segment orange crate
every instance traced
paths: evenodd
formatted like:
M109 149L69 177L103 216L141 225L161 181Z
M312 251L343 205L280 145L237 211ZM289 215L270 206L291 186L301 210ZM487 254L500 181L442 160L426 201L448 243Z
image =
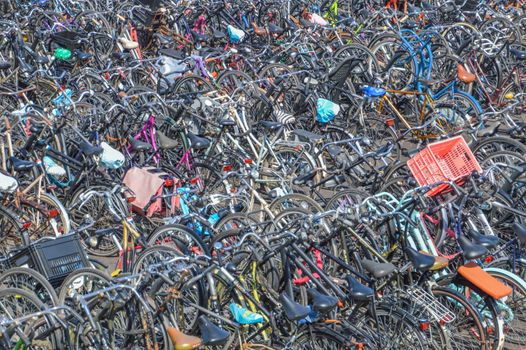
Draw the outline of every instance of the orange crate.
M462 136L457 136L449 139L432 143L413 157L407 161L407 165L420 186L429 185L441 181L446 181L450 180L455 181L462 177L470 174L475 171L481 172L482 170L479 164ZM426 195L430 197L434 196L448 189L451 186L445 185L441 185L430 190Z

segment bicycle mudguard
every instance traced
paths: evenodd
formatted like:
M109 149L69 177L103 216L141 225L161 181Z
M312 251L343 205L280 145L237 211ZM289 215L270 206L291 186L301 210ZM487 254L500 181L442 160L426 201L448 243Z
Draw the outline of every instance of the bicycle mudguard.
M497 300L507 296L512 293L512 289L508 286L502 283L485 271L478 265L476 263L470 262L458 268L457 273L482 291L493 298Z
M501 275L506 277L512 280L526 290L526 281L516 274L510 271L501 268L491 267L487 267L483 268L483 270L488 273L492 274Z

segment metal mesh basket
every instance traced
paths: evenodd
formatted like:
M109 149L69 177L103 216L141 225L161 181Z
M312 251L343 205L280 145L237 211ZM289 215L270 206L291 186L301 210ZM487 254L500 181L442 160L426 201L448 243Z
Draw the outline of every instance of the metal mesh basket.
M455 320L456 317L454 313L445 306L437 299L432 295L423 289L421 288L416 288L412 287L405 291L415 302L426 310L436 321L445 323L449 323Z

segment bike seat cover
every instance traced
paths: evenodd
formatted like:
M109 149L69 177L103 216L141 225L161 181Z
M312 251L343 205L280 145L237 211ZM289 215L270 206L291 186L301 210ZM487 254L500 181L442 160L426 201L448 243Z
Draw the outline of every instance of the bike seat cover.
M13 156L9 158L9 162L12 169L17 172L27 171L32 169L34 165L34 162L20 159Z
M323 294L318 291L318 290L310 288L307 292L311 300L313 309L320 314L324 314L328 313L337 307L338 303L338 299L335 297Z
M349 287L350 295L353 300L360 301L369 301L373 298L374 294L373 290L359 282L357 279L350 275L347 275L346 279L348 283Z
M389 263L379 263L371 260L365 259L361 261L363 267L376 278L382 278L389 275L396 270L396 268L393 264Z
M317 103L317 113L316 118L318 122L325 123L331 122L340 111L340 106L337 104L329 100L321 98L318 98Z
M125 162L125 158L123 154L119 151L115 149L105 142L101 142L101 147L103 150L100 160L100 164L105 167L109 169L117 169L121 167Z
M500 299L509 295L512 293L511 287L502 283L494 277L489 274L480 267L475 263L471 262L458 268L457 273L477 287L485 293L495 299Z
M220 346L225 344L230 336L229 332L219 327L210 321L205 315L201 315L198 319L198 323L201 334L202 343L207 346Z
M137 49L139 46L138 42L137 42L130 40L127 39L123 37L122 37L118 39L124 49L129 50Z
M11 193L15 191L18 187L18 184L16 179L10 176L5 175L1 173L0 174L0 192L5 193Z
M210 143L206 138L200 137L188 131L187 136L190 140L191 146L192 148L198 150L205 149L209 147Z
M302 305L298 303L293 300L285 293L280 295L279 299L282 304L286 317L291 321L297 321L304 318L308 316L310 312L310 308Z
M260 314L255 312L250 311L240 305L235 303L231 303L229 308L236 321L237 322L244 325L249 324L254 324L261 323L265 321L264 317Z
M152 145L148 143L132 138L128 138L130 139L128 140L130 144L131 150L135 152L139 152L148 151L152 149Z
M62 177L66 176L66 172L64 168L56 163L54 160L47 156L46 155L43 159L43 163L45 167L47 175L48 174L57 177Z
M362 87L362 91L366 97L381 97L385 95L386 93L385 89L373 87L371 86L366 85Z
M457 76L459 79L460 80L465 83L468 84L472 83L476 78L476 76L465 69L463 65L461 64L457 64Z
M95 146L86 141L82 141L79 145L79 147L82 153L88 156L96 155L100 155L103 151L103 147Z
M245 37L245 33L244 31L234 27L232 25L228 25L227 27L228 35L229 33L229 38L232 43L237 43L241 42L244 38Z
M157 135L157 139L159 143L159 147L162 149L166 149L166 150L175 148L178 146L178 142L176 140L172 139L160 131L158 129L156 132Z
M435 264L435 260L433 256L422 254L411 247L407 247L405 251L410 261L412 262L415 269L421 272L429 271Z
M516 59L521 60L526 60L526 51L523 51L512 48L510 48L510 52Z
M499 243L499 240L497 236L487 235L482 234L474 230L470 230L468 235L472 238L475 243L480 245L488 249L493 249L497 247Z
M201 339L197 337L185 334L173 327L168 327L167 330L168 335L175 349L176 350L191 350L199 348L201 345Z
M466 259L471 260L478 259L488 254L488 250L483 246L482 245L471 242L468 238L463 235L461 235L458 239L461 247L463 251L463 255Z
M526 226L517 222L515 222L512 227L514 232L516 233L518 238L521 242L526 243Z

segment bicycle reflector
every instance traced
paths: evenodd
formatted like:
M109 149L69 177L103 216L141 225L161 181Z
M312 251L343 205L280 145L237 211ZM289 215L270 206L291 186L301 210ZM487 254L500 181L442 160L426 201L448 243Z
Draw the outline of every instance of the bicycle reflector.
M420 320L419 322L419 326L420 330L425 332L425 331L429 330L430 324L431 323L427 320Z
M251 159L244 159L244 163L247 164L252 164L253 162L253 160Z
M32 224L29 220L27 223L26 221L23 225L22 223L22 228L25 230L29 229L31 226Z
M388 119L385 122L388 127L390 127L394 125L395 124L395 120L392 118Z
M174 184L174 180L170 178L168 178L164 180L164 186L168 187L172 187Z
M233 166L231 165L224 165L223 167L223 171L226 172L228 172L232 170Z
M53 209L49 210L48 215L49 218L54 218L58 216L59 215L59 211L55 208L51 208Z

